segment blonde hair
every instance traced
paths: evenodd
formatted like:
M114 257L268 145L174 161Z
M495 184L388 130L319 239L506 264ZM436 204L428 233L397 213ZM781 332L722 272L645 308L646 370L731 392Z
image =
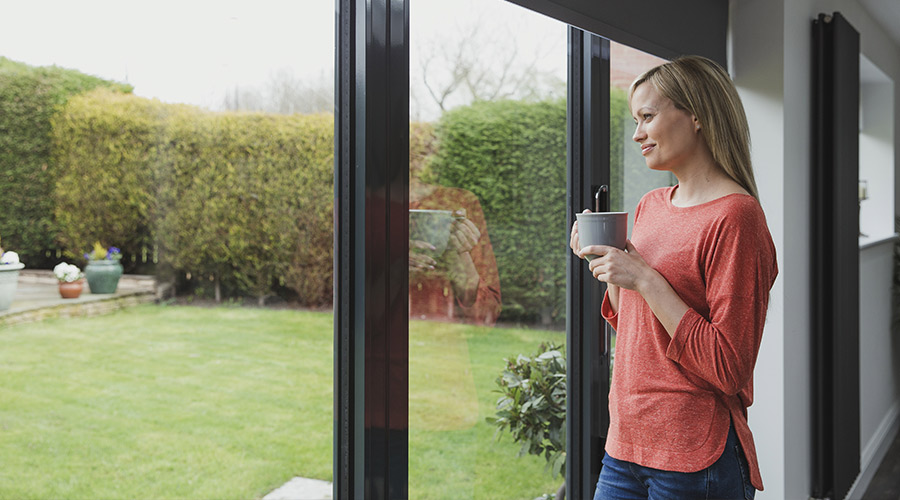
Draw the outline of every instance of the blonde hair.
M696 117L700 124L702 135L715 161L724 172L755 198L759 199L750 156L750 134L745 112L737 91L728 73L716 62L700 56L684 56L650 69L635 80L630 87L629 100L639 85L650 82L661 95L671 100L677 108L687 111Z

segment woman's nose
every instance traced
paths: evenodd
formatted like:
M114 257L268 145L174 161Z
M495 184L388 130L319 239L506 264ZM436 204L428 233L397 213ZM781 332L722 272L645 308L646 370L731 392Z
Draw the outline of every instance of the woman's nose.
M643 129L643 127L640 124L636 125L635 130L633 136L633 140L636 142L640 142L646 138L646 134Z

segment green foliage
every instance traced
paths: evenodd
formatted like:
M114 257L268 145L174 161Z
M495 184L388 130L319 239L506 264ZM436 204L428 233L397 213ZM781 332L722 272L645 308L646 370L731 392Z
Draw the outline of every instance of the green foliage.
M174 120L171 131L171 150L167 152L171 178L163 182L165 195L158 233L162 247L171 251L173 266L177 269L203 275L211 275L261 298L271 292L276 278L284 276L286 285L295 290L303 302L317 305L331 301L333 162L333 124L329 115L269 115L257 113L205 113L186 119Z
M487 220L489 236L496 256L501 285L502 307L500 319L531 322L540 318L543 323L562 323L565 319L565 260L568 254L568 234L566 204L566 102L562 100L539 102L509 101L479 102L444 113L436 128L437 148L428 162L413 157L416 172L422 170L426 181L470 190L480 199ZM612 185L611 208L622 211L626 160L636 161L625 154L626 140L630 142L631 117L624 92L615 88L611 93L610 162ZM629 183L647 184L638 178L648 170L638 155L637 164L628 169ZM422 145L422 139L412 140L419 135L411 132L411 146Z
M500 319L532 321L539 316L560 321L565 311L565 270L567 222L566 217L566 105L563 99L536 103L512 101L478 102L470 106L457 108L444 114L436 128L438 150L430 165L434 180L443 185L461 187L474 193L480 200L487 222L489 236L497 261L503 304Z
M134 255L146 248L158 248L160 262L158 273L168 277L176 272L215 280L225 288L263 298L280 285L293 289L304 304L316 305L331 302L333 163L333 123L330 115L270 115L259 113L214 113L183 105L175 105L99 90L74 99L54 122L55 151L60 174L56 192L57 210L65 247L76 251L96 240L117 243L126 255Z
M621 211L625 210L623 202L624 184L624 171L626 134L634 129L628 126L634 122L627 104L627 99L624 91L613 87L610 92L610 210L615 211Z
M545 457L547 467L555 478L565 470L566 458L566 362L563 348L553 343L542 343L534 357L528 357L520 354L515 360L506 359L507 367L496 381L502 396L497 402L497 417L486 419L497 426L499 432L508 429L515 441L521 443L519 457L528 454Z
M642 196L651 190L663 186L673 186L677 180L670 172L653 170L647 167L646 162L632 138L635 125L628 106L625 90L613 88L610 94L610 132L611 210L632 212Z
M6 237L8 246L17 250L30 267L52 267L52 261L46 258L45 253L56 248L57 223L54 219L53 191L55 174L51 154L51 120L71 96L99 87L109 87L121 92L131 92L131 87L58 67L33 67L0 57L0 198L3 202L3 209L0 213L0 232Z
M59 226L58 238L69 257L79 257L96 242L117 246L125 255L138 255L144 247L154 245L150 226L151 216L155 208L157 171L159 167L158 154L165 131L165 123L158 118L166 114L166 106L159 102L101 89L71 99L65 108L52 119L53 157L57 178L52 204Z

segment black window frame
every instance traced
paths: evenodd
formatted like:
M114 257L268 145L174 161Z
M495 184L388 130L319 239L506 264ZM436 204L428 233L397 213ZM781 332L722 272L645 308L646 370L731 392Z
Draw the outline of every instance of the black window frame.
M382 499L407 498L408 460L408 278L409 4L411 0L336 0L334 318L334 497L341 499ZM640 8L662 22L661 28L646 29L646 17L610 16L610 12L630 12L629 0L507 0L569 24L568 141L567 205L570 226L575 213L590 205L595 187L609 182L609 43L598 34L663 57L695 52L725 63L728 4L719 0L690 0L674 3L663 0L645 0ZM567 497L584 498L593 495L609 418L606 406L609 366L607 325L598 316L603 289L580 260L571 255L567 262L568 439Z

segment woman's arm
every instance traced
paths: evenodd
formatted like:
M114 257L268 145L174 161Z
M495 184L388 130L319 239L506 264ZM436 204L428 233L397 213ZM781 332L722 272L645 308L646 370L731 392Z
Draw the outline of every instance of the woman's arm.
M608 294L613 313L618 311L619 287L636 291L644 298L651 310L666 330L670 337L673 337L680 321L689 308L662 275L649 266L640 255L630 241L627 241L626 252L610 246L592 246L582 249L580 255L592 254L598 256L590 262L589 267L595 278L609 284Z

